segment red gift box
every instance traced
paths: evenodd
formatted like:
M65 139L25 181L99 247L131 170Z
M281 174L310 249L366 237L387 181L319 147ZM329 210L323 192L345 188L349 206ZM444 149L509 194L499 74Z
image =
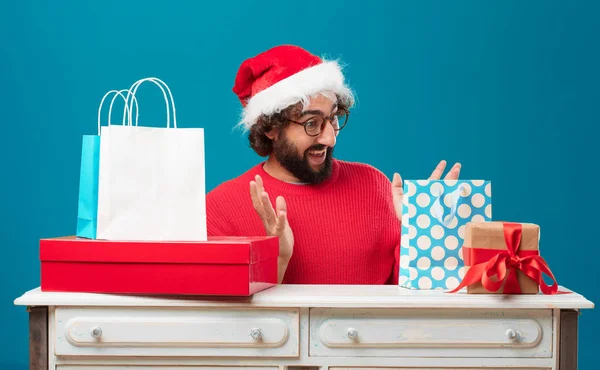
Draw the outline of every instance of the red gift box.
M174 295L213 295L248 296L277 284L277 275L279 247L277 237L209 237L207 242L161 242L91 240L71 236L67 237L40 239L41 291Z

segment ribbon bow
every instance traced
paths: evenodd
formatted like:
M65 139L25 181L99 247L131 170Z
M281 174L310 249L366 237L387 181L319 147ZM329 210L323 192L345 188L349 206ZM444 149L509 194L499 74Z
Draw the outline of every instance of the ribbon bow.
M521 290L517 277L517 269L538 283L541 291L545 294L556 294L558 290L558 285L546 262L539 254L538 250L523 251L519 249L522 233L522 225L517 223L503 223L504 233L507 249L501 250L474 248L463 246L465 264L470 266L469 270L458 287L448 293L454 293L467 286L481 281L482 285L487 291L494 292L499 290L505 280L503 292L507 294L520 294ZM550 287L543 281L543 272L552 278L553 283ZM495 281L490 278L494 276L498 277Z

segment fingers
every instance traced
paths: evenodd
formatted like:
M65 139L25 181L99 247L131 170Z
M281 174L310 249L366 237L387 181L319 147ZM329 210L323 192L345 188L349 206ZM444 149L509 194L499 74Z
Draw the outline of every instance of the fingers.
M263 191L261 196L261 200L263 205L264 215L265 222L270 226L272 226L276 220L276 214L268 195L265 191Z
M257 187L257 191L260 195L260 199L262 204L263 214L263 219L268 225L272 225L276 218L275 212L272 205L267 193L265 193L262 179L258 174L255 177Z
M403 182L401 176L397 173L395 173L392 180L392 192L395 202L396 200L400 200L403 195Z
M451 169L445 177L445 179L456 180L458 179L460 172L461 168L461 164L460 163L456 163Z
M402 215L403 188L401 176L396 172L393 177L392 184L392 193L394 208L397 216L400 221L402 217Z
M441 160L435 169L432 173L429 179L434 180L439 180L446 166L446 162L445 160Z
M287 208L285 200L283 197L284 196L278 196L276 199L276 206L277 212L278 214L282 212L287 212Z
M284 198L282 196L278 196L276 200L276 205L278 221L277 226L276 234L278 235L282 235L285 228L287 224L287 209Z
M267 194L264 190L262 180L260 176L256 174L255 181L250 181L250 191L252 202L254 208L258 214L263 224L267 230L271 228L273 224L272 223L275 219L274 212L273 210Z
M281 235L287 224L287 207L284 198L281 196L277 197L276 202L277 213L274 209L269 197L268 193L264 191L262 179L259 175L256 175L254 181L250 181L250 192L253 206L259 215L268 234L272 234L274 231L277 235Z
M439 180L441 177L445 168L446 168L446 161L442 160L437 166L435 170L432 173L430 177L431 180ZM456 163L446 175L444 178L445 179L455 180L458 179L460 173L461 165L460 163Z
M255 175L255 181L250 181L250 190L252 202L254 207L257 212L262 215L264 211L264 207L262 201L262 194L264 190L262 179L259 175Z
M262 202L259 195L257 183L254 181L250 181L250 193L252 202L254 209L258 212L262 219L263 207Z
M261 175L256 175L255 178L255 180L257 184L258 194L261 194L264 190L263 182L261 177L259 176Z
M403 186L402 178L401 177L398 173L394 173L392 181L392 186L394 189L398 189L402 190Z

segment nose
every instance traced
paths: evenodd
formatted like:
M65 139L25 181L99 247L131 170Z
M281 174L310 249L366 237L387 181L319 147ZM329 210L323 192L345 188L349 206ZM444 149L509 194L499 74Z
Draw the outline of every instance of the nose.
M319 144L328 146L329 147L334 147L336 143L336 133L333 127L330 123L326 123L325 127L319 136L318 135L317 141Z

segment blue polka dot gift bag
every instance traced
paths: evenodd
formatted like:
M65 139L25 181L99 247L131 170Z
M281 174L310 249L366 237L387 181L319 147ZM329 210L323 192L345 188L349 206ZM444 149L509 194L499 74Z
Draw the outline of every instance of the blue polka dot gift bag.
M402 217L399 285L404 288L424 290L451 290L457 287L464 276L465 270L462 252L462 247L467 222L486 222L492 220L491 193L491 182L483 180L405 180Z

